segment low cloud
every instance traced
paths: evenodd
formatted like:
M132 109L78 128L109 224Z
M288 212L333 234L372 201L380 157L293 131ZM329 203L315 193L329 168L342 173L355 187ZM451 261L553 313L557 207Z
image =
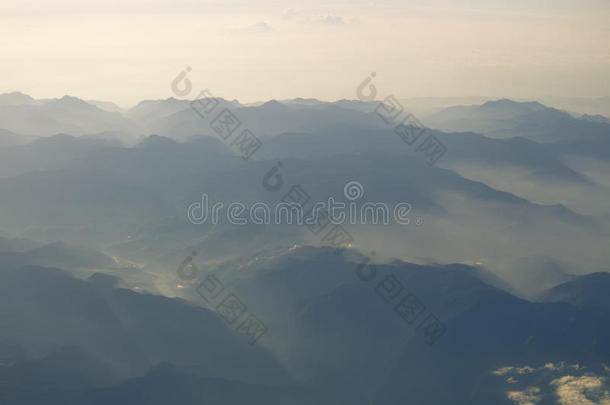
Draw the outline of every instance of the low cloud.
M261 21L247 28L247 31L254 32L264 33L273 31L273 29L270 25L265 22Z
M331 25L341 25L345 24L345 21L343 17L335 15L325 15L327 16L322 16L317 18L315 21L317 23Z
M541 390L537 387L530 387L523 391L509 391L507 394L508 398L514 402L519 405L535 405L539 403L542 399Z
M314 14L291 8L287 8L282 13L282 18L299 22L305 24L315 24L333 26L339 26L354 23L358 20L354 18L346 18L342 16L334 14Z
M506 393L507 398L517 405L537 405L542 401L557 397L560 405L610 405L610 382L608 377L597 374L578 364L567 364L563 362L547 363L538 367L525 366L519 367L503 367L492 372L491 375L506 377L505 383L512 386ZM601 374L608 373L608 368L604 363L600 367Z
M527 374L531 373L535 371L532 367L528 366L523 366L525 367L504 367L499 369L492 372L492 374L502 376L500 375L513 374L521 374L519 375Z
M550 384L556 388L556 393L559 398L559 404L564 405L610 405L610 395L608 391L607 378L591 375L577 377L575 376L565 376L553 380Z

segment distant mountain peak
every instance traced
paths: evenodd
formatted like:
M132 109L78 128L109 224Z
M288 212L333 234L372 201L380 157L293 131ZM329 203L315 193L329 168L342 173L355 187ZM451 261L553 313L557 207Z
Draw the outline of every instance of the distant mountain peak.
M267 109L282 110L286 109L286 106L274 99L271 100L266 102L259 107L260 108Z
M23 97L31 100L35 100L32 97L26 94L19 91L12 91L14 92L11 92L0 94L0 96Z
M78 140L78 138L72 135L67 134L63 133L60 133L53 135L36 139L33 143L37 145L50 144L55 144L59 142L73 142Z
M90 104L79 98L69 95L65 95L59 99L54 99L45 104L46 106L50 107L73 108L94 109L98 108Z
M324 104L324 102L318 99L314 98L306 98L298 97L290 101L294 102L292 103L305 104Z
M35 101L35 99L28 95L18 91L0 94L0 105L22 105L33 104Z
M502 105L514 105L519 103L515 101L507 98L501 98L503 99L492 100L488 101L483 104L483 106Z
M548 108L544 105L540 103L535 101L527 102L522 102L516 101L506 98L501 99L488 101L481 105L481 107L488 108L518 107L527 107L533 109L531 110L536 110Z
M574 277L573 279L558 285L546 291L542 296L543 301L556 302L565 302L581 308L587 306L601 308L606 310L610 310L610 296L608 292L610 288L610 272L598 272Z
M583 114L579 119L593 122L610 124L610 118L608 118L602 115L597 114L593 115L587 114Z
M157 105L165 103L173 103L180 102L183 100L179 100L173 97L169 97L171 98L163 99L154 99L142 100L138 103L136 105L133 109L137 109L139 107L151 105Z
M177 142L169 138L155 134L151 134L144 139L139 143L137 144L136 148L157 148L169 146L172 147L179 144Z

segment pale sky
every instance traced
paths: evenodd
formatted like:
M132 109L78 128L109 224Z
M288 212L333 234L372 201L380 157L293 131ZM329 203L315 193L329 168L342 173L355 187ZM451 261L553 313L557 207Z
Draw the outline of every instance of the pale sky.
M610 95L610 0L393 0L377 1L171 0L1 0L0 5L0 93L19 90L36 98L57 97L68 94L82 98L113 101L127 107L140 100L172 97L170 83L187 65L193 69L188 75L193 87L191 98L207 87L216 95L245 102L298 97L313 97L328 100L356 97L355 88L370 72L376 72L375 84L382 98L390 93L402 98L437 96L485 96L535 99L546 96L573 96L594 97Z

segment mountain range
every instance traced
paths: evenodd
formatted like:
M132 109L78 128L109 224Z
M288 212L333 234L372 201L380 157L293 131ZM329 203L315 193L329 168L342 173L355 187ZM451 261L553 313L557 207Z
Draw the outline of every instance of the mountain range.
M534 101L459 99L479 105L447 105L448 101L420 100L423 139L436 139L447 151L432 165L419 142L409 144L398 135L395 122L386 122L378 115L380 103L349 100L330 102L301 98L247 104L218 98L217 112L229 110L241 124L225 139L214 124L215 114L203 118L197 104L185 99L145 100L131 108L69 96L39 100L18 92L0 95L0 404L206 403L303 404L571 404L610 401L610 275L609 271L610 125L606 116L566 111ZM328 230L295 223L195 223L186 216L188 208L201 203L204 195L225 215L233 204L274 206L297 196L311 204L330 199L356 209L366 204L409 205L408 223L342 223L351 241L337 249L330 240ZM259 139L260 147L246 159L235 139L246 128ZM264 325L264 333L254 340L247 320ZM354 198L347 187L356 183L360 190ZM211 284L222 291L207 296ZM228 304L240 313L233 319Z

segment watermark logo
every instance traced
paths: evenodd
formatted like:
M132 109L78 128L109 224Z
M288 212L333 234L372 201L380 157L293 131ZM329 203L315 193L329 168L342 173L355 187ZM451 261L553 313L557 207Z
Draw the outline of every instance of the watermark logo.
M421 300L413 293L407 290L404 285L395 274L385 274L383 278L374 287L377 294L385 303L393 307L394 313L407 325L415 328L415 332L422 337L424 342L430 346L434 345L447 331L445 324L435 315L429 311ZM356 265L355 271L356 275L360 281L370 282L376 279L378 275L377 267L374 263L375 252L371 252L370 256L364 256L361 262Z
M394 95L388 95L383 101L379 102L375 111L378 117L387 125L394 125L394 131L398 137L410 147L414 146L421 139L427 128L412 114L408 113L403 115L404 110L403 106ZM432 166L440 159L444 156L448 149L435 135L430 134L417 144L415 151L423 154L428 164ZM375 100L377 95L377 88L372 82L376 75L374 71L362 81L356 88L356 94L359 100L365 102L370 102ZM399 118L403 116L402 120Z
M171 89L174 94L179 97L183 97L187 95L191 92L192 88L192 83L187 77L186 79L187 74L191 72L192 68L189 66L187 66L184 71L180 72L172 82L171 85Z
M248 310L247 306L244 302L236 293L225 288L224 284L213 274L207 274L203 280L196 286L196 291L200 297L204 299L208 308L218 314L227 324L238 332L244 334L248 337L248 344L253 345L269 330L263 321ZM181 262L176 271L179 279L186 283L191 283L197 280L199 271L193 260L198 252L194 252Z
M344 188L344 194L347 199L352 200L356 200L364 196L364 189L361 183L360 183L356 181L351 181L347 183L346 184Z
M387 225L392 221L400 225L407 225L411 223L410 215L412 208L410 203L400 202L390 206L384 202L358 201L363 198L365 191L363 185L356 181L350 181L344 185L344 196L347 202L337 200L333 197L314 203L310 210L303 209L309 201L309 197L300 186L293 186L283 198L272 207L268 204L263 202L256 202L248 206L241 202L216 202L212 205L210 196L204 193L199 201L192 203L187 210L187 218L190 223L198 225L205 223L215 224L226 223L234 225L243 225L252 224L259 225L268 224L281 225L304 225L313 226L319 222L321 217L335 225L349 224L354 225L360 224ZM282 184L281 176L276 173L278 169L277 165L265 176L264 183L272 178L274 187ZM417 226L421 226L423 222L422 217L417 217L415 221Z
M229 146L241 155L244 160L250 159L262 145L262 141L250 130L244 127L241 122L237 117L229 108L217 109L221 104L221 100L213 96L210 90L204 89L190 104L193 111L204 121L208 121L208 127L221 139L225 142L229 142ZM186 76L193 70L188 66L177 75L171 83L171 90L178 97L185 97L189 95L193 88L192 82Z

